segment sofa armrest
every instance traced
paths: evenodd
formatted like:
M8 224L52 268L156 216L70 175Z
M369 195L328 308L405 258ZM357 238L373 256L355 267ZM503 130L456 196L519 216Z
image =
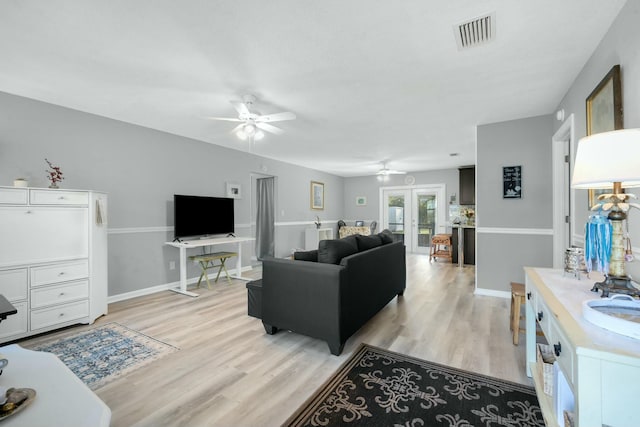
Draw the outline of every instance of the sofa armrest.
M341 287L345 280L346 275L344 267L339 265L302 261L295 261L286 259L266 258L263 262L262 291L262 319L264 324L280 329L290 330L325 340L340 339L340 311Z

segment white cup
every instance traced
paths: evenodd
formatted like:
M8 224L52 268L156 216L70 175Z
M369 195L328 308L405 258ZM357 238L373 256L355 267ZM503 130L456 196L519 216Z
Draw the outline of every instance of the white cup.
M28 182L26 179L22 178L18 178L14 180L14 187L28 187Z

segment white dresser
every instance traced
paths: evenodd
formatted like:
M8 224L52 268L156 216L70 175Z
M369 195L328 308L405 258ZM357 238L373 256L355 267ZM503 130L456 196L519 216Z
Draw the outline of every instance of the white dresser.
M526 345L527 373L534 378L536 390L547 426L564 425L562 405L555 403L562 394L565 402L574 400L572 411L576 414L576 426L597 426L626 427L638 425L638 397L640 393L640 341L608 331L585 320L582 314L582 304L584 300L600 299L600 294L589 291L594 282L603 278L594 272L591 279L584 277L578 280L560 270L537 268L525 268L527 300L526 307ZM543 392L541 378L536 375L536 320L540 326L547 340L555 352L558 368L566 379L566 388L558 390L557 383L554 389L555 396L549 396Z
M0 343L78 323L92 323L98 317L107 313L107 194L90 191L29 188L0 187L0 291L16 308L18 312L0 323Z

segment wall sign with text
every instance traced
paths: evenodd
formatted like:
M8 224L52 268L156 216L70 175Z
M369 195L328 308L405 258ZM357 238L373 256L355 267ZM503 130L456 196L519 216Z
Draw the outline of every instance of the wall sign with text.
M508 167L503 167L503 198L508 199L522 198L522 166L510 166Z

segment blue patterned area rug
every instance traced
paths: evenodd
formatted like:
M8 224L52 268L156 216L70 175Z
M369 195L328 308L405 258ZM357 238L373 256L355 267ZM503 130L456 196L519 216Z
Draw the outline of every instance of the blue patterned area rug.
M31 349L53 353L86 384L94 390L119 377L180 349L128 328L120 324L114 322L108 324L38 345Z
M454 427L492 426L545 426L534 388L449 367L367 345L363 343L332 377L294 414L285 422L284 426L382 426L415 427L445 426Z

